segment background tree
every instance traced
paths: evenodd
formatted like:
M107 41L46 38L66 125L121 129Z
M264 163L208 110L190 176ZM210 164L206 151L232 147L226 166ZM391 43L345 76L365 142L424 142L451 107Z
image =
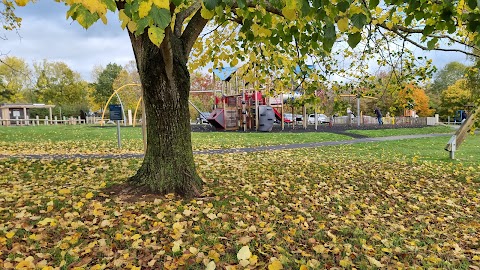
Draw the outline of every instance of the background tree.
M122 67L115 63L109 63L105 68L99 75L97 80L94 84L95 92L94 90L93 96L96 103L101 104L102 110L104 105L112 94L115 89L113 89L113 84L115 80L121 71ZM119 103L115 96L110 103Z
M451 62L447 64L435 74L433 83L431 85L428 89L428 93L431 98L431 106L436 109L439 109L441 101L441 93L460 79L466 76L469 67L461 63L457 62Z
M88 99L87 82L83 81L79 73L75 72L66 64L62 62L49 62L46 60L38 63L34 63L34 68L37 79L36 87L37 85L36 97L39 102L47 103L56 105L55 112L60 116L76 116L80 115L80 110L88 111Z
M35 100L31 94L32 90L31 79L31 70L27 63L23 59L15 57L10 56L4 58L0 64L0 103L5 102L11 102L15 103L28 102L33 103Z
M112 87L112 91L117 89L124 85L129 84L140 84L139 74L137 73L135 62L131 61L123 67L113 82ZM141 96L141 87L130 86L132 87L127 87L123 89L118 93L126 110L130 110L134 111L138 102L138 101Z
M447 116L454 116L457 110L464 110L466 105L473 101L472 92L468 86L468 83L466 79L461 79L456 81L453 85L448 86L446 90L441 93L441 109L442 115Z

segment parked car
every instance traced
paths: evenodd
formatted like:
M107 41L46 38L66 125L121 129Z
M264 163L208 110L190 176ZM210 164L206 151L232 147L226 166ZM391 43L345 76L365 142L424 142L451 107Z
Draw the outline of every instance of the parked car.
M330 122L330 118L324 114L317 114L317 123L321 124L324 123L328 123ZM315 124L315 114L310 114L308 118L308 124Z
M284 115L284 122L287 123L291 123L293 122L293 118L292 114L286 113Z
M200 113L199 114L196 120L197 125L198 124L207 124L209 123L207 119L210 115L210 112L202 112Z

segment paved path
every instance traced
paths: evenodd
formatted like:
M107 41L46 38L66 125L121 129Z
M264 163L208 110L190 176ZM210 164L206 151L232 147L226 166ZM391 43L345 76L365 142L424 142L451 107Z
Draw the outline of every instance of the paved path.
M346 145L359 143L376 142L400 140L435 137L446 136L450 136L453 134L422 134L418 135L411 135L395 136L371 138L362 138L349 140L321 142L305 143L282 145L265 146L241 148L218 149L194 151L194 154L217 154L240 153L246 153L266 151L286 150L304 148L313 148L325 146ZM105 158L143 158L143 154L38 154L16 155L0 155L0 159L9 158L49 159L82 159Z

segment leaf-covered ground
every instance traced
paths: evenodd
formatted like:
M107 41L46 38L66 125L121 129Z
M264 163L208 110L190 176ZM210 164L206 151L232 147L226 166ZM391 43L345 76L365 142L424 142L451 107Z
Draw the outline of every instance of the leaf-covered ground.
M480 183L479 140L477 136L462 145L470 150L460 161L452 162L445 158L444 143L438 138L382 143L246 154L210 155L195 155L199 173L205 182L203 198L184 201L169 195L146 201L130 202L101 193L103 188L122 181L135 172L141 161L136 159L50 160L2 159L0 165L0 268L9 269L270 269L411 268L478 269L480 265ZM429 149L440 148L441 154Z

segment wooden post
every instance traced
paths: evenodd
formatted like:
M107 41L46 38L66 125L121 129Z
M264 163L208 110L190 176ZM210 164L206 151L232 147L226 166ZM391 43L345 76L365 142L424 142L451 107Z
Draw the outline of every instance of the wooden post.
M463 123L452 137L451 141L445 146L445 150L451 152L453 152L457 149L458 149L465 139L470 129L473 127L474 121L478 113L478 108L477 110L472 112L469 116ZM455 156L451 153L451 157ZM454 140L454 144L453 142L452 140Z
M53 117L52 109L50 106L49 108L49 117L45 119L49 120L48 119L51 121L52 121Z
M27 111L25 107L23 109L24 117L25 121L23 121L22 125L27 125L27 120L26 122L27 116Z
M281 115L281 130L283 131L285 126L284 123L284 114L283 99L283 92L280 97L281 101L281 113L280 111Z

